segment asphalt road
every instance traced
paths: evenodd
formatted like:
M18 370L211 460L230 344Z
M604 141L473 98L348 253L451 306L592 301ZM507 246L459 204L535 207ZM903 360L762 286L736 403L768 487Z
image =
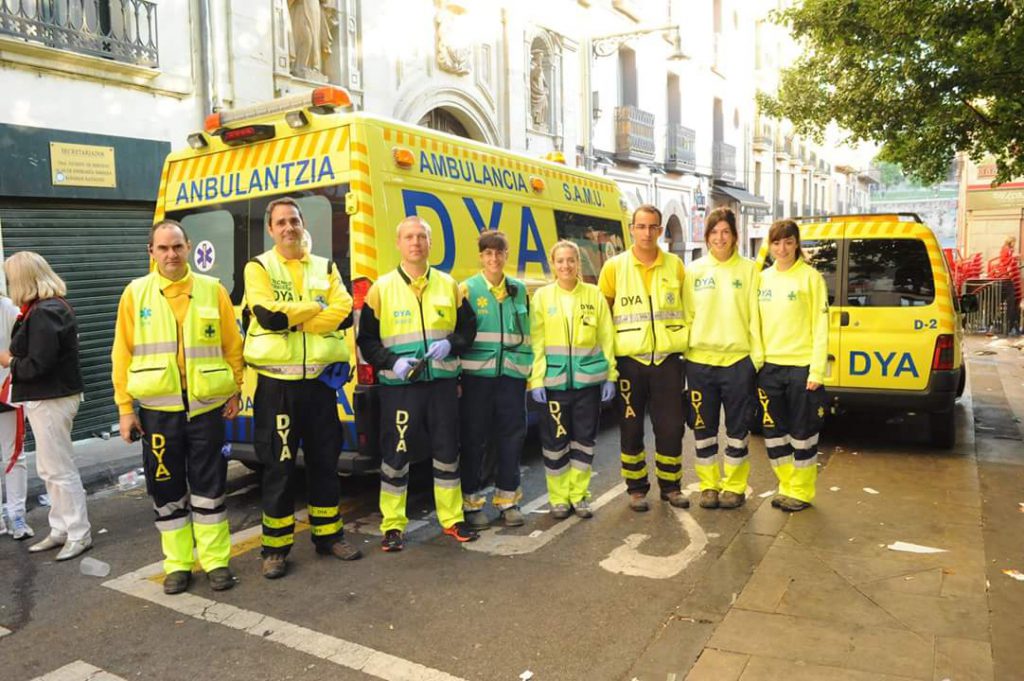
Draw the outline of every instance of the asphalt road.
M164 597L159 588L159 540L145 491L108 489L89 497L95 547L86 555L111 565L108 578L81 575L78 562L52 563L52 554L30 557L24 545L0 538L0 626L14 632L0 639L0 678L11 681L35 679L71 664L62 679L244 680L267 679L527 679L546 680L667 678L643 673L655 659L687 658L704 643L699 635L660 651L661 633L674 622L681 603L714 611L729 606L782 526L782 513L769 508L763 495L776 487L759 437L751 437L752 493L745 507L735 511L675 511L651 494L651 513L630 512L618 472L618 430L606 426L598 441L593 484L594 519L557 521L545 511L541 458L535 443L524 458L525 528L488 530L477 544L459 545L441 534L432 510L429 470L415 473L409 502L410 530L405 552L387 555L379 550L376 478L342 479L343 511L349 539L363 546L365 558L349 564L315 555L306 530L298 532L287 578L272 582L260 578L258 553L259 499L256 476L233 463L228 507L236 554L232 564L241 581L231 592L213 593L200 575L186 596ZM879 428L854 420L834 419L823 443L822 465L838 444L854 439L869 449ZM885 442L920 451L922 429L910 419L887 424ZM684 485L693 483L691 436L687 433ZM42 534L45 509L34 509L29 522Z

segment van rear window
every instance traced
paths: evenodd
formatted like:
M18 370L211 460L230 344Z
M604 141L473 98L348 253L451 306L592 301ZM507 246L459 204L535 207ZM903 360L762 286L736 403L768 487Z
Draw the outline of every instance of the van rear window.
M853 239L849 243L847 295L846 305L864 307L911 307L931 304L935 296L934 276L925 244L917 239Z
M622 226L620 221L557 210L554 213L557 237L561 240L572 241L578 245L581 252L580 275L585 282L596 284L602 265L609 259L624 250L625 246L622 239Z

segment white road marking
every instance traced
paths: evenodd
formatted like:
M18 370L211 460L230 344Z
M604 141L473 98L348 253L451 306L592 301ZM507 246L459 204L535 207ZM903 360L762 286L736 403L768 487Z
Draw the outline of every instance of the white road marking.
M616 548L603 560L599 563L600 567L612 573L656 579L665 579L676 576L696 558L703 554L708 542L708 538L699 524L686 510L673 508L675 516L682 526L684 532L689 538L689 542L683 549L669 556L652 556L641 553L638 549L650 536L646 534L631 534L624 541L623 545Z
M163 573L162 562L157 562L104 583L103 586L165 607L198 620L220 624L243 632L265 641L271 641L328 662L388 681L465 681L448 673L427 667L369 647L325 634L253 611L186 593L169 596L163 593L162 586L150 578ZM45 681L93 681L93 677L45 677ZM95 681L122 681L112 677L95 677Z
M581 521L578 517L572 516L537 536L532 533L528 536L503 535L499 528L483 533L477 541L460 545L466 550L475 551L500 556L524 555L536 551ZM590 508L595 511L623 494L622 488L617 484L593 501ZM547 502L547 496L543 495L523 506L522 510L526 513Z
M126 681L122 678L79 660L37 678L31 681Z

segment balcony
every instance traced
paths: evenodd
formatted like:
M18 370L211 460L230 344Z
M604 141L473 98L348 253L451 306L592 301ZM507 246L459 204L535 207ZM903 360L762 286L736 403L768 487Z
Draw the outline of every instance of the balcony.
M802 209L801 216L809 216L813 215L811 205L809 204L803 204Z
M615 155L615 160L635 163L650 162L654 160L655 156L654 123L655 118L653 113L647 112L632 106L615 107L616 138Z
M695 170L696 164L695 144L696 132L692 129L677 125L668 125L666 136L665 169L670 172L683 172Z
M777 200L775 203L774 212L774 216L776 220L785 217L785 202L781 200Z
M803 169L806 171L812 171L816 169L817 165L817 157L816 152L808 150L806 154L802 157L803 163Z
M0 0L0 36L11 37L57 49L65 50L125 63L156 68L158 64L157 24L156 3L144 0L65 0L58 2L35 0Z
M755 120L753 139L753 150L756 152L766 152L771 150L775 145L773 127L770 121L764 120L759 115Z
M728 182L736 181L736 148L732 145L716 140L713 145L712 174L714 178Z
M790 209L787 217L794 217L800 215L798 208L798 204L795 202L790 202Z

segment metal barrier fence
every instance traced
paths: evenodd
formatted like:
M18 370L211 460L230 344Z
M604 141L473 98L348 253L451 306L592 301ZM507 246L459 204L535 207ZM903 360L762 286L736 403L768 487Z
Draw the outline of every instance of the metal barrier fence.
M974 294L978 300L978 310L966 315L965 326L968 331L974 333L992 333L1006 335L1011 329L1011 322L1015 321L1017 316L1015 308L1017 303L1012 281L1005 279L969 279L964 282L963 292Z

